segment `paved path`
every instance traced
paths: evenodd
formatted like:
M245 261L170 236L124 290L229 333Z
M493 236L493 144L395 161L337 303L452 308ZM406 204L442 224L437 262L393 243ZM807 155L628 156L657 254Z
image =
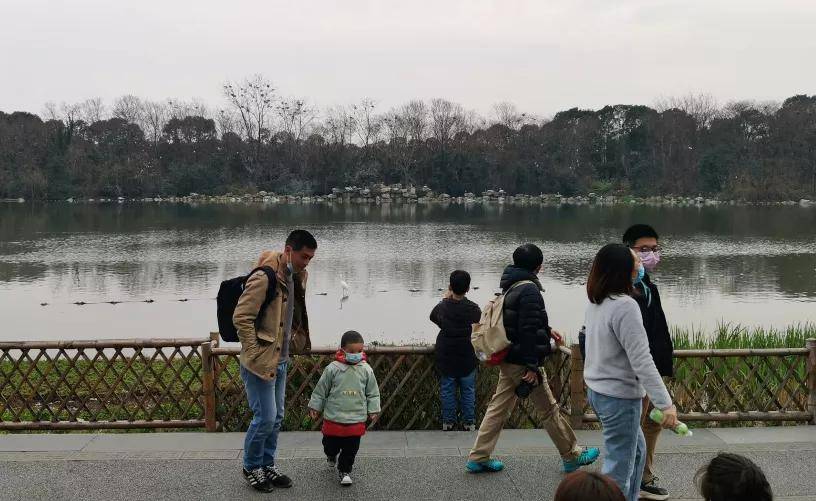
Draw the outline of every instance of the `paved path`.
M287 498L293 500L394 499L415 500L434 499L457 500L483 499L500 500L550 500L561 477L559 459L552 443L542 430L505 430L495 453L506 461L507 469L499 474L470 475L464 471L464 458L476 434L461 432L372 432L365 436L355 472L355 485L345 490L337 485L333 473L325 467L318 433L290 432L281 434L279 465L295 479L296 487L267 494L256 493L247 488L240 474L242 434L170 433L120 434L0 434L0 499L167 500ZM693 483L694 472L719 450L738 452L753 458L766 471L778 500L816 500L816 427L741 428L697 430L692 438L680 438L666 431L658 447L657 468L663 485L670 489L676 499L696 499ZM582 444L601 445L600 433L595 431L577 432Z

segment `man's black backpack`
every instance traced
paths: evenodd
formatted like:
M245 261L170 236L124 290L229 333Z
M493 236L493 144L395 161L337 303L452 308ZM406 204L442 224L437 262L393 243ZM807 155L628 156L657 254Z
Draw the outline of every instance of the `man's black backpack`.
M220 336L224 342L238 342L239 340L233 321L233 315L239 299L244 290L246 282L252 274L260 270L266 273L269 283L265 299L260 308L255 322L256 328L263 318L266 308L274 298L277 290L276 283L276 275L274 270L268 266L264 266L252 270L248 275L236 277L222 282L217 295L217 316Z

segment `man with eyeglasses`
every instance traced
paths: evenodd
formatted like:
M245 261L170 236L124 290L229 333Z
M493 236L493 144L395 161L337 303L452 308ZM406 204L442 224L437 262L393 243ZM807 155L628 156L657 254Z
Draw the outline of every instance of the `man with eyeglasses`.
M653 227L643 224L636 224L627 229L622 238L623 242L638 254L646 270L644 277L635 284L635 299L640 307L652 357L661 376L673 377L673 345L657 287L651 280L650 273L656 268L661 258L661 249L658 242L659 236ZM668 490L657 486L658 479L653 472L654 456L657 440L661 430L660 424L654 422L647 416L653 407L648 398L644 396L641 425L646 440L647 450L645 466L641 486L640 499L663 501L669 498Z

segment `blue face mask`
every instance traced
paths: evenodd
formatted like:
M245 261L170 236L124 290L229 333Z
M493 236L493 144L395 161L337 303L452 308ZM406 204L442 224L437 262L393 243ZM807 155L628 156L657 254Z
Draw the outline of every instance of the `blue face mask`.
M645 269L643 265L641 264L638 268L637 273L637 277L633 279L633 284L637 284L641 282L644 279L645 275Z
M362 353L349 353L345 352L345 360L350 364L356 364L362 361Z

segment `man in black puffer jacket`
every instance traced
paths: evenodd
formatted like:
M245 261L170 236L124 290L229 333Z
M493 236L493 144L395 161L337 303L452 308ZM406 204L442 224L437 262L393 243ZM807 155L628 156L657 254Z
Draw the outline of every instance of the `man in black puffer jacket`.
M512 343L501 365L498 384L481 424L476 442L470 452L467 469L473 473L503 470L503 462L490 457L495 447L505 420L512 411L517 401L516 388L523 382L535 385L529 395L538 411L543 414L545 428L562 456L564 472L572 472L595 461L599 454L598 448L584 448L578 445L576 436L565 418L560 414L559 407L548 385L546 375L540 368L547 356L556 349L556 342L561 342L561 336L550 328L542 294L543 290L537 276L543 264L543 254L540 248L532 244L525 244L516 249L512 256L514 264L506 267L500 283L502 291L505 295L503 317L508 340Z

